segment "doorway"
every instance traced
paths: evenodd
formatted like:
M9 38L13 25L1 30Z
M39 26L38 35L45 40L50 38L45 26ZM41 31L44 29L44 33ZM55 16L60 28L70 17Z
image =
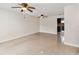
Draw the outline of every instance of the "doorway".
M64 18L57 18L57 31L58 41L63 43L64 39Z

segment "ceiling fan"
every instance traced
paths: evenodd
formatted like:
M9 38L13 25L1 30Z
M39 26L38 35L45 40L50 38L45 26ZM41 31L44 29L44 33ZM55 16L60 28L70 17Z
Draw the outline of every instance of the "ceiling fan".
M28 5L30 4L26 3L20 3L22 4L17 4L20 6L12 7L10 8L20 8L21 10L21 12L23 12L27 10L31 12L33 12L33 10L31 10L36 8Z
M42 14L36 18L46 18L49 17L43 14Z

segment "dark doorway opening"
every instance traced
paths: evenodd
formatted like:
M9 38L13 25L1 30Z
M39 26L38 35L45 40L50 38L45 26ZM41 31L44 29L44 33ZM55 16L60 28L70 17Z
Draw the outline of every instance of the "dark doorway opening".
M62 43L64 40L64 18L57 18L57 30L58 42Z
M65 31L64 30L64 18L57 18L57 32Z

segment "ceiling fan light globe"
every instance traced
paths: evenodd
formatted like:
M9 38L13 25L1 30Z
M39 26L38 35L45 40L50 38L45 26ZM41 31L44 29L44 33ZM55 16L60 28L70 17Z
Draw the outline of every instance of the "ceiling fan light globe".
M26 8L23 7L20 9L24 10L28 10Z

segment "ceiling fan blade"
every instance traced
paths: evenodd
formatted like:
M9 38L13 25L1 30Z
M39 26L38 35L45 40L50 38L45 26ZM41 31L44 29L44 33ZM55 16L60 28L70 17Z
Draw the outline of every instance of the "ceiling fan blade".
M35 9L35 7L29 7L27 8Z
M22 4L17 4L23 7L27 7L29 5L26 3L20 3Z
M27 9L28 11L33 12L31 9Z
M13 8L22 8L20 7L10 7Z

